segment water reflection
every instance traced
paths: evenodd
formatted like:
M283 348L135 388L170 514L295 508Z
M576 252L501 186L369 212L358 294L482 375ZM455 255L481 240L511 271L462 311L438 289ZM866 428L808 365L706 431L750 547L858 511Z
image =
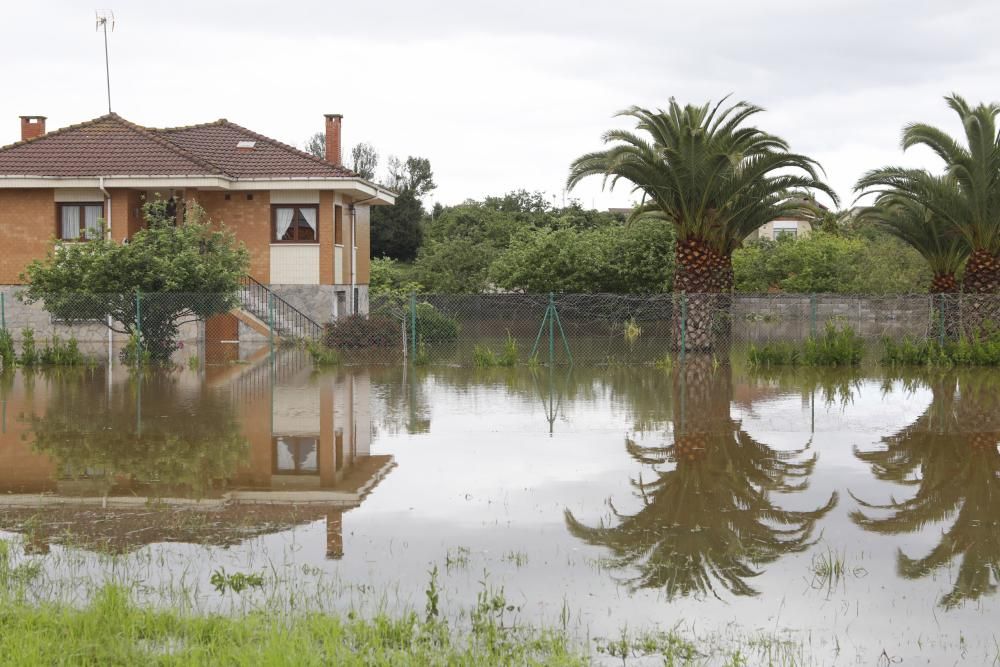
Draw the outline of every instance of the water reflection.
M72 373L8 373L0 386L4 417L0 434L0 527L17 529L30 522L35 549L44 551L50 542L67 539L87 545L122 551L160 540L232 545L252 535L272 532L310 521L326 521L328 558L343 556L342 514L356 506L393 466L393 457L371 455L370 381L367 373L314 373L309 362L295 353L254 364L230 364L193 371L130 373L121 369L94 368Z
M995 592L1000 575L1000 396L1000 383L989 373L968 373L958 376L949 372L927 380L933 396L931 404L919 418L901 431L883 439L882 447L868 451L856 450L856 457L870 465L872 472L880 479L905 485L915 490L911 498L880 504L858 500L862 508L852 513L852 519L866 530L889 535L916 533L930 525L948 524L937 543L925 556L913 558L900 551L897 557L897 570L904 579L926 578L960 556L961 562L951 590L939 600L946 609Z
M750 437L729 413L733 395L732 372L728 366L712 369L709 360L694 360L673 375L674 431L662 447L644 447L626 437L626 449L632 458L652 471L651 479L641 475L632 483L642 507L635 513L618 512L612 505L614 525L587 526L566 509L565 517L569 532L588 543L610 549L612 567L630 571L626 581L633 588L660 588L669 598L710 593L718 597L720 588L734 595L754 595L758 592L746 581L762 573L761 566L772 563L785 554L805 551L811 544L815 524L835 506L837 499L835 492L823 506L807 511L785 510L773 501L771 493L793 493L806 489L817 459L806 447L793 451L779 451Z

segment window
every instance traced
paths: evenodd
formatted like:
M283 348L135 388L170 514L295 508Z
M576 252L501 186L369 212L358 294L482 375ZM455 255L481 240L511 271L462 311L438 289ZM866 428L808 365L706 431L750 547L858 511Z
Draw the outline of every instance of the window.
M313 205L298 205L294 206L272 206L273 242L314 243L318 241L318 234L317 215L318 207Z
M273 438L274 447L273 474L315 474L319 472L318 451L318 438L314 437L288 436L277 436Z
M58 205L57 235L59 239L69 241L89 240L100 238L102 234L104 207L103 203L67 203Z
M343 223L342 206L335 206L335 234L334 243L337 245L343 245Z

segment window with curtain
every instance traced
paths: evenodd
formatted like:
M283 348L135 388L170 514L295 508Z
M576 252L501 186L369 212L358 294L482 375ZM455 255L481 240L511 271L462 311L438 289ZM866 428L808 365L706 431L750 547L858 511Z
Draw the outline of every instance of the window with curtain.
M276 474L317 474L319 467L318 437L290 436L274 436L272 440L274 448L274 455L272 467L272 472Z
M318 225L317 220L318 206L294 205L296 206L272 206L272 212L274 233L273 242L313 243L318 241Z
M104 203L63 203L58 206L58 221L57 230L59 239L69 241L91 240L101 238L103 232L104 210Z

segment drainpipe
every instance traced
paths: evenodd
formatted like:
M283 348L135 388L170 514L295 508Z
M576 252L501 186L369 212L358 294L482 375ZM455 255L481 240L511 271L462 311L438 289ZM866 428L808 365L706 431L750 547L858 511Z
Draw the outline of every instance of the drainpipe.
M110 397L112 386L113 345L112 316L109 314L107 318L107 326L108 330L107 339L108 365L108 391ZM104 196L106 203L106 231L107 239L111 241L112 208L112 204L110 192L104 186L104 176L99 176L99 188Z
M352 315L356 315L356 265L357 255L356 232L356 210L354 205L350 205L351 223L351 290L350 294L351 302L348 310Z

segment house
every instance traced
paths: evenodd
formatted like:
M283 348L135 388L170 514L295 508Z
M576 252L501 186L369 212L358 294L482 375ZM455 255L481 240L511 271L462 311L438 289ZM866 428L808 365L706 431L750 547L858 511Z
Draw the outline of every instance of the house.
M212 220L224 223L248 248L251 259L247 285L271 293L320 324L342 315L367 312L370 249L369 206L394 204L394 193L358 176L341 163L341 114L326 114L326 159L321 159L224 119L204 124L170 128L144 127L111 113L47 133L45 116L21 116L21 141L0 149L0 286L18 286L27 263L46 254L53 239L79 242L104 227L111 240L124 242L143 227L142 202L159 196L175 202L179 214L189 202L198 202Z

